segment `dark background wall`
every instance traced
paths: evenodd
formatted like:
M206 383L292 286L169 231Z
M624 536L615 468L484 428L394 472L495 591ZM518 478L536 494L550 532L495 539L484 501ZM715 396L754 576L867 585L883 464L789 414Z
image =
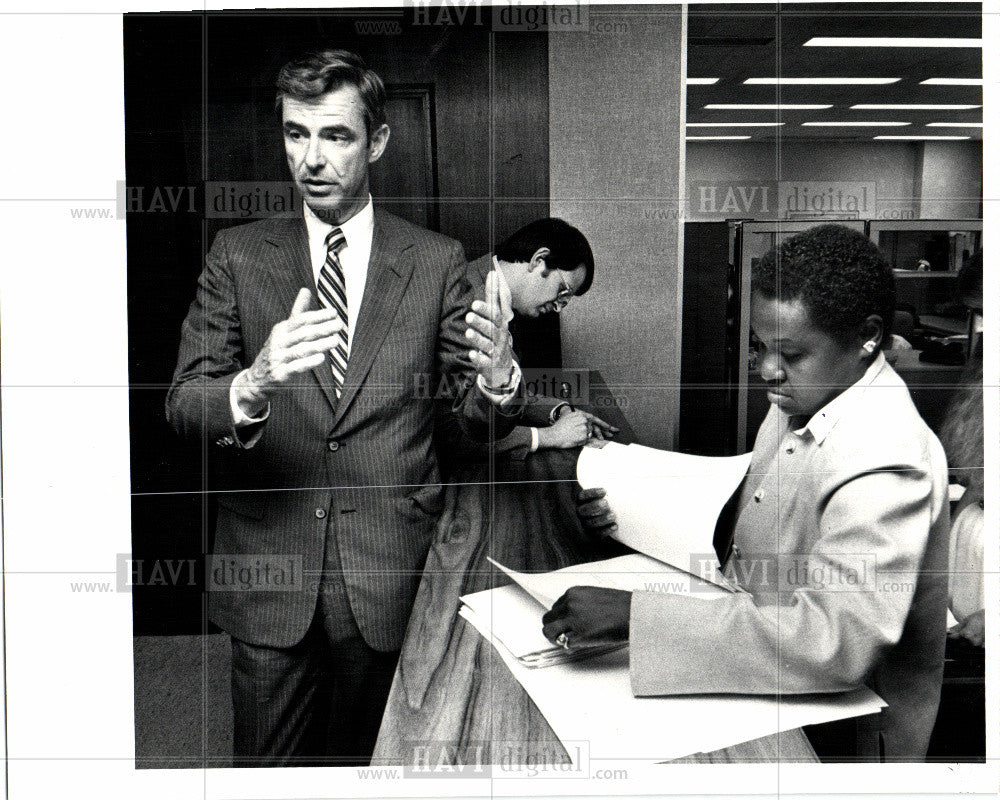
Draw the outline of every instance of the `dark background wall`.
M496 241L532 219L549 214L548 43L545 33L491 33L488 16L421 24L398 9L323 14L126 15L124 25L126 140L126 179L134 204L127 215L132 508L134 633L196 633L205 629L201 587L203 553L210 551L214 501L205 493L202 449L182 446L165 421L163 402L175 363L180 328L207 250L217 231L240 220L205 218L204 181L288 181L272 84L280 65L302 50L316 46L349 48L361 54L389 85L392 137L387 155L373 168L373 195L395 211L461 241L470 260L490 250ZM560 363L558 323L555 318L521 327L520 335L536 344L524 354L525 366L553 367ZM390 22L374 34L373 21Z

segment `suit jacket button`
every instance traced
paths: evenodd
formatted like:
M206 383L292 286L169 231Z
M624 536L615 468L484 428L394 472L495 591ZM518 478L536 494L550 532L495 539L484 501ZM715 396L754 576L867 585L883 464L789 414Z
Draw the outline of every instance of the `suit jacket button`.
M321 519L325 518L327 513L325 509L321 508L317 508L315 511L316 518Z
M332 440L328 442L328 449L333 452L337 451L340 446L339 442Z

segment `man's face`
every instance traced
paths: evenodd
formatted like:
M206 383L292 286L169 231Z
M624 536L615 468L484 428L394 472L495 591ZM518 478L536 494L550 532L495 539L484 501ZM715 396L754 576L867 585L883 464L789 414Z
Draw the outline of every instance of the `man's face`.
M381 156L389 137L388 126L383 125L368 139L365 126L362 100L355 86L346 85L306 102L285 95L282 100L283 137L289 169L298 189L311 209L329 223L338 224L350 218L365 205L369 191L368 166Z
M554 312L557 298L571 297L582 284L586 275L586 270L583 264L571 272L547 268L542 260L534 259L528 264L524 265L519 280L511 283L512 304L515 311L522 315L534 318L542 314Z
M845 346L814 325L805 306L799 300L782 301L753 294L751 301L751 327L761 343L759 364L762 378L768 383L767 399L790 415L811 415L862 377L867 366L866 354L859 343Z

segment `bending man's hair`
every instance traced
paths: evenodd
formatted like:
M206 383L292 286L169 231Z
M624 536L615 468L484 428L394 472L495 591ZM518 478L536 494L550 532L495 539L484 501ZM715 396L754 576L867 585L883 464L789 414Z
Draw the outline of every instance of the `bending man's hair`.
M546 261L547 268L571 272L581 266L585 268L585 277L575 295L580 296L588 291L593 281L595 265L593 253L585 236L577 229L562 219L549 217L536 220L520 228L497 246L494 251L497 258L508 263L528 263L539 248L546 247L551 251Z

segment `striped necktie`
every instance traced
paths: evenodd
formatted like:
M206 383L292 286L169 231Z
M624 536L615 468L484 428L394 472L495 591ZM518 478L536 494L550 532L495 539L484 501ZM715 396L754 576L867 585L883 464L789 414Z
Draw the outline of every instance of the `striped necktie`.
M330 362L334 380L336 394L339 400L346 373L348 358L348 323L346 285L343 269L338 253L348 245L340 228L335 227L326 235L327 256L319 275L317 283L318 297L322 306L334 309L343 324L339 333L340 341L329 352Z

